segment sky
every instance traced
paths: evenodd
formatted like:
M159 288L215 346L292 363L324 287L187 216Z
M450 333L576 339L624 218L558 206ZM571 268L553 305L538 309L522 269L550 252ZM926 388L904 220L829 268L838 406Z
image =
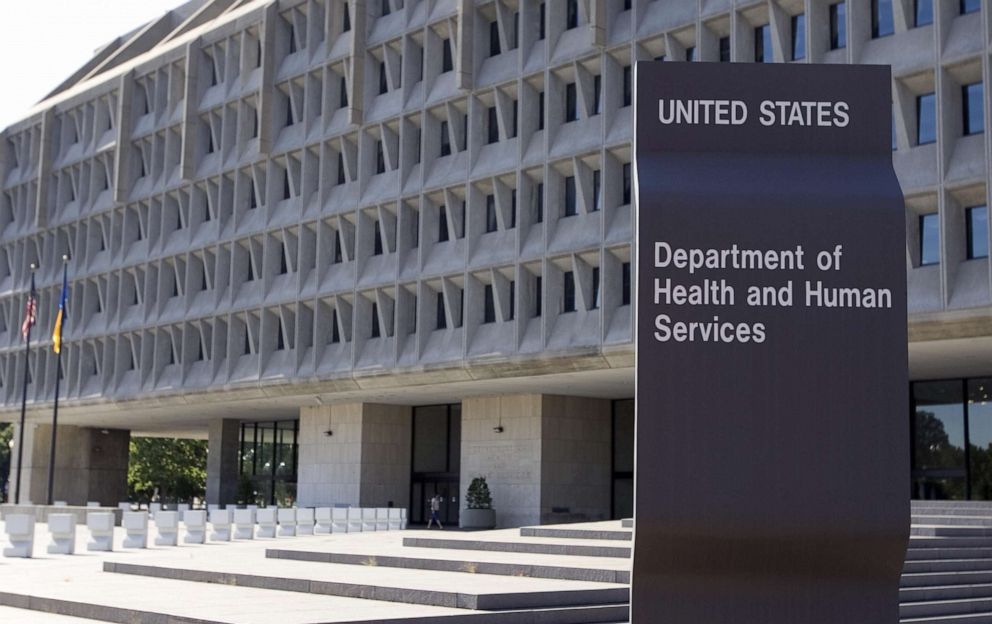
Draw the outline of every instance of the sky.
M160 16L168 10L182 4L186 0L3 0L0 6L0 127L4 128L23 117L31 107L92 57L94 51L118 36Z

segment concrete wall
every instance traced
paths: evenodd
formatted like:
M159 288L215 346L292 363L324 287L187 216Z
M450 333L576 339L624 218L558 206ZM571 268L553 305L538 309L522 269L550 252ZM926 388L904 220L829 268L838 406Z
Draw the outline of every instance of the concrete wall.
M208 431L208 443L206 501L210 504L230 504L236 502L239 471L240 421L232 419L219 419L210 423Z
M58 427L56 443L56 462L53 500L62 500L71 505L84 505L89 501L97 501L105 505L115 506L119 501L126 499L130 433L125 430L104 430L64 425ZM29 423L25 430L20 502L42 504L47 501L48 466L50 453L51 425ZM14 497L18 447L15 446L10 475L10 497ZM19 439L15 425L14 440Z
M407 507L410 487L411 408L403 406L351 403L328 406L301 407L299 440L298 501L301 506L345 504L360 506L387 506L391 501L395 507Z

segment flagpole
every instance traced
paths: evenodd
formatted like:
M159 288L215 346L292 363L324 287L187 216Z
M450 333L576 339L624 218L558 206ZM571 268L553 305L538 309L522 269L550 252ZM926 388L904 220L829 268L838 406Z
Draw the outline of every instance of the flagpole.
M48 474L47 499L47 505L51 506L53 503L53 490L56 448L58 409L59 393L61 374L61 354L63 350L62 341L63 327L65 322L66 314L64 309L61 309L62 320L58 328L58 338L59 346L57 357L54 404L53 413ZM63 255L64 266L63 267L63 291L65 290L67 282L68 255Z
M18 433L16 475L14 505L20 504L20 492L21 486L24 432L26 417L26 406L29 372L29 360L31 337L31 333L34 323L33 319L27 321L26 342L24 358L24 368L21 411ZM31 262L31 285L29 293L29 299L35 296L35 273L36 265ZM26 314L37 315L37 302L35 301L33 310L26 310Z

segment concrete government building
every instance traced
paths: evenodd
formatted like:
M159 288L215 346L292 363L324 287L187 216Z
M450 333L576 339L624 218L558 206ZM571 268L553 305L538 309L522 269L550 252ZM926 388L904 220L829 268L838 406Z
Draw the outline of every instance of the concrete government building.
M992 6L984 0L194 0L105 45L18 122L2 131L0 155L0 420L18 420L25 361L20 329L33 263L38 264L39 318L30 359L22 499L45 502L52 399L57 376L62 376L55 499L121 501L130 434L209 438L208 502L233 502L240 473L249 476L265 502L409 507L412 521L424 520L425 499L443 493L443 517L454 522L471 477L488 477L500 526L630 516L632 505L634 358L632 335L632 63L644 60L892 64L893 160L905 194L909 296L913 456L905 458L916 498L992 499L992 277L989 224ZM63 254L68 254L71 291L61 370L49 343L60 292Z

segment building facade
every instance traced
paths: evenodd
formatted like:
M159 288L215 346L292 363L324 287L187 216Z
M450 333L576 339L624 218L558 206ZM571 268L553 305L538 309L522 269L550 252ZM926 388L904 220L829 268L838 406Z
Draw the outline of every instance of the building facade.
M989 263L990 61L992 22L988 0L194 0L107 45L17 123L3 131L0 143L0 419L16 421L26 373L28 414L22 498L44 501L50 412L57 378L61 384L60 440L55 497L73 500L90 490L113 504L124 492L97 482L120 482L121 445L99 441L134 434L208 437L208 501L233 503L241 473L265 501L409 507L415 521L434 492L445 494L447 520L454 521L471 477L487 476L501 525L628 516L632 505L634 356L632 336L632 64L641 61L882 63L893 67L893 159L906 196L911 372L914 496L992 498L992 408L986 405L992 367L992 273ZM39 320L26 372L20 328L33 263L38 266ZM51 351L49 337L60 294L63 256L67 256L71 291L62 360ZM77 447L90 446L89 463L79 463Z

